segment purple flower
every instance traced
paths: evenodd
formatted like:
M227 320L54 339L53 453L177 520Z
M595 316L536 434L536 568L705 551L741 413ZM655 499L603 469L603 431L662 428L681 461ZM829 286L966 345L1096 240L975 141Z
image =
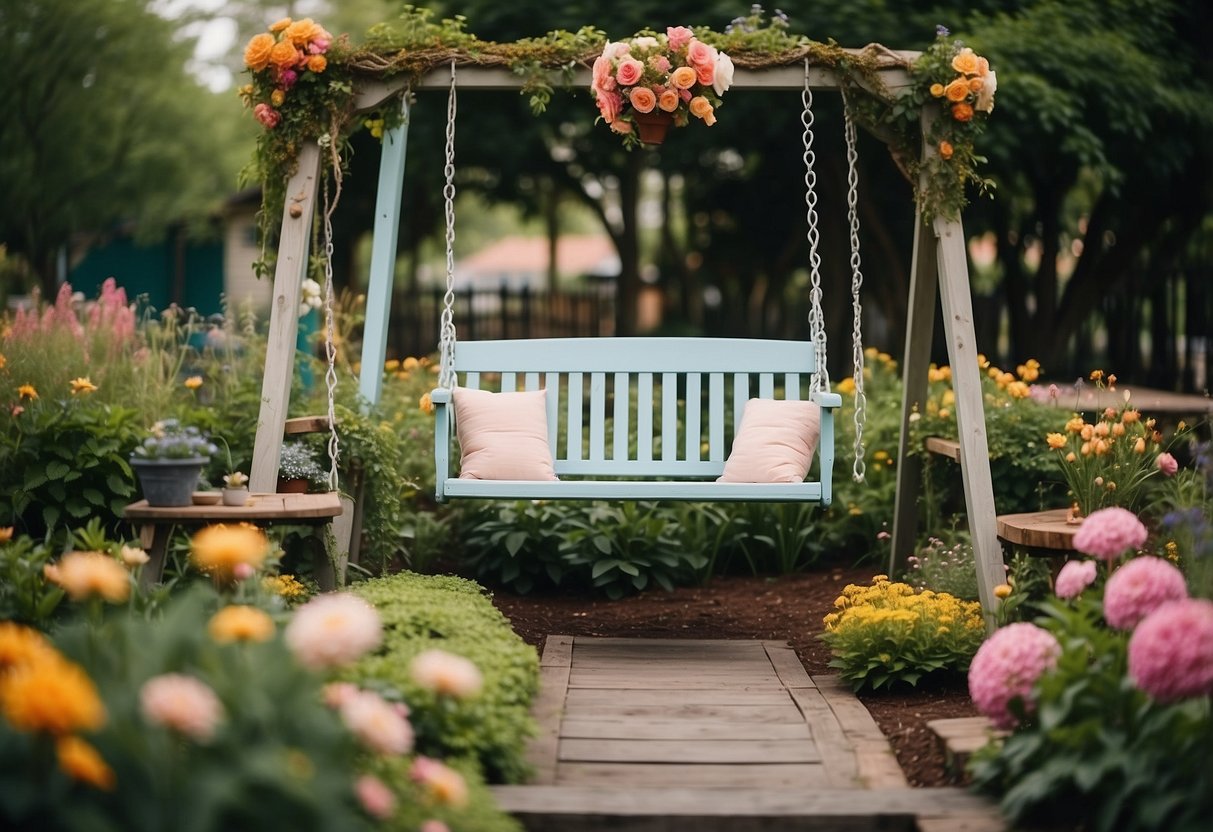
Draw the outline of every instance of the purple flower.
M942 25L936 25L936 31L937 37L946 37L950 34L950 30L946 27Z
M1143 545L1147 537L1147 529L1131 511L1118 507L1097 510L1085 519L1072 541L1074 549L1106 561L1114 560L1129 550L1136 550Z
M1128 673L1135 685L1157 700L1166 702L1213 693L1213 602L1206 599L1186 599L1165 603L1143 620L1131 637L1128 646Z

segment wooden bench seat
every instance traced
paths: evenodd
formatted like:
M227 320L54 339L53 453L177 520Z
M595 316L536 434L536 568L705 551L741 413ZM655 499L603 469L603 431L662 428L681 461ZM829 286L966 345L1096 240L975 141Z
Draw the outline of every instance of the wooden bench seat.
M723 501L810 501L831 504L834 451L834 410L842 405L839 394L809 391L816 365L815 350L811 342L749 339L659 338L571 338L555 339L459 342L454 351L454 369L462 386L494 392L547 389L548 437L559 481L515 481L460 479L451 472L454 410L450 390L437 389L430 395L436 409L435 450L438 501L458 497L518 499L642 499ZM819 478L801 483L717 483L746 403L751 398L811 400L821 406L821 434L814 467Z

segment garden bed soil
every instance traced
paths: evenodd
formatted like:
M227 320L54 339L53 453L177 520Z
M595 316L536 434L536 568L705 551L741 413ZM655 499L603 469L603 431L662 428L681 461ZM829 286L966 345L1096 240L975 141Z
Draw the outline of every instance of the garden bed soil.
M831 654L817 635L822 631L822 617L833 609L834 600L848 583L869 584L873 567L828 570L773 578L742 576L715 577L703 587L687 587L668 592L656 589L618 601L555 591L520 596L499 588L494 589L494 603L511 621L515 630L529 643L541 649L545 637L550 634L615 637L716 638L781 640L790 643L811 675L838 672L827 666ZM925 787L955 784L945 767L944 757L926 723L930 720L977 715L961 678L948 683L879 693L864 693L859 696L889 740L910 784Z

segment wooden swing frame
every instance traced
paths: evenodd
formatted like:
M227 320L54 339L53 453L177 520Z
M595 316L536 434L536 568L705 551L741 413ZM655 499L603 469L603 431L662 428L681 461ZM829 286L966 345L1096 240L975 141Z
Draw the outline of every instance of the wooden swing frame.
M905 561L915 542L920 464L907 445L911 415L925 403L937 297L942 307L943 324L952 371L964 495L975 556L980 600L990 628L999 603L993 589L1005 580L1002 551L996 532L996 518L963 227L959 217L936 216L928 223L917 204L902 370L903 391L890 571ZM311 141L300 149L296 171L287 184L275 271L262 396L249 485L253 492L274 491L294 369L301 283L306 276L309 244L321 177L321 148ZM385 133L379 178L361 363L362 368L380 368L385 362L407 141L409 115L407 89L447 89L450 71L443 66L413 80L402 78L367 83L357 90L355 105L357 112L371 111L398 97L406 113L401 125ZM803 90L806 70L799 65L736 71L733 89ZM518 92L524 80L504 69L460 66L459 88ZM913 82L905 68L888 66L876 70L886 91L907 94ZM809 67L809 85L815 90L840 91L844 85L836 72L824 67ZM362 372L359 391L368 402L378 402L382 389L382 373ZM920 120L924 137L941 111L933 102L923 109ZM588 70L580 70L570 85L588 86ZM908 67L918 53L897 52ZM938 152L924 138L924 157Z

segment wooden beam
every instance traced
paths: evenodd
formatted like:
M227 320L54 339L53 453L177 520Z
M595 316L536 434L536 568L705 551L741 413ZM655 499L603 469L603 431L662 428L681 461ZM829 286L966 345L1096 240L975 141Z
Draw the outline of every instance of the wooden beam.
M372 243L372 253L366 302L359 388L362 397L368 405L377 404L381 394L391 303L393 292L408 132L409 108L406 96L402 96L403 119L401 124L385 133L382 146Z
M255 436L249 486L251 492L272 492L276 490L280 451L289 404L297 341L301 284L306 275L309 245L320 176L320 147L310 140L300 149L297 172L287 182L276 265L259 417Z

